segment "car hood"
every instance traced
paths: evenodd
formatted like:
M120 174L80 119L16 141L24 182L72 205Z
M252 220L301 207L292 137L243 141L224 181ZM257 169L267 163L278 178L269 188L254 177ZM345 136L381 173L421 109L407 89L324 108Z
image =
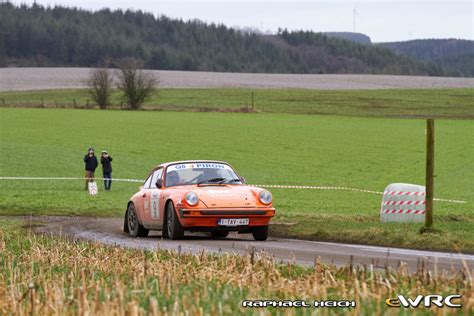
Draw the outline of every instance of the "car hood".
M197 194L199 198L206 206L210 208L217 207L254 207L258 204L256 202L256 198L252 190L253 188L248 186L234 185L225 185L223 186L204 186L198 187L193 191Z

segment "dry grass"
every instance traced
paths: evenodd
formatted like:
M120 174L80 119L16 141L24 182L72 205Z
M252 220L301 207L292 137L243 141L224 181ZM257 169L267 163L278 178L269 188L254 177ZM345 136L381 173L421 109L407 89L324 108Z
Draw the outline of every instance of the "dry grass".
M200 255L183 254L161 250L152 252L148 251L125 250L118 247L109 247L98 244L34 235L30 232L18 229L18 225L3 221L0 228L0 315L65 315L69 314L86 315L176 315L295 314L315 313L317 309L267 309L245 310L240 307L242 299L304 299L311 303L314 299L355 299L358 307L345 311L351 315L388 313L399 314L400 309L389 309L385 304L386 299L403 293L413 296L420 294L435 293L439 294L458 293L463 295L463 309L448 309L419 310L422 314L429 311L438 314L456 313L468 314L474 310L474 295L471 276L467 270L453 275L424 270L421 266L417 273L410 275L402 264L398 270L374 271L373 267L345 267L339 268L323 265L317 259L313 268L306 268L291 264L280 264L264 253L255 253L251 251L245 256L198 254ZM322 314L331 314L331 310L321 309Z

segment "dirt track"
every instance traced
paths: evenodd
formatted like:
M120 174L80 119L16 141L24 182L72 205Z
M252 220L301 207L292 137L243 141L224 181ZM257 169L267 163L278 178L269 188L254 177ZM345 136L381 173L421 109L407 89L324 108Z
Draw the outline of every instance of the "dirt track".
M187 234L185 240L173 241L161 238L161 232L152 232L148 238L132 238L122 232L123 218L97 218L48 216L44 217L22 218L25 222L35 223L31 226L36 233L59 235L100 242L105 244L138 249L179 249L183 252L196 253L203 250L216 253L226 252L230 253L243 254L253 247L258 251L265 250L279 259L285 261L292 261L306 265L312 265L316 257L320 256L323 262L344 265L349 262L352 254L354 264L367 264L374 263L376 267L382 268L386 266L397 267L400 261L405 262L412 271L416 269L419 262L424 261L425 267L432 268L435 263L439 271L443 269L450 270L458 270L466 265L470 270L474 268L474 255L466 255L438 252L422 251L392 248L308 241L270 238L264 242L257 242L251 239L251 235L245 235L232 234L226 239L215 240L204 234Z
M181 71L152 71L158 76L161 87L182 88L242 87L251 88L295 88L333 90L360 89L387 89L410 88L474 88L474 78L425 77L413 76L367 75L311 75L289 74L264 74L193 72ZM21 90L55 89L60 88L81 88L85 86L84 82L90 73L90 68L0 68L0 91Z

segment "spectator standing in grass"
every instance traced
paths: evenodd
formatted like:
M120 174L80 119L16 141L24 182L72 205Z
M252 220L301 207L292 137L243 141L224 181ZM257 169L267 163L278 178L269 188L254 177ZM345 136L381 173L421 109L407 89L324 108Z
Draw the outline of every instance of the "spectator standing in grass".
M98 165L98 163L97 159L95 155L94 148L93 149L92 147L88 149L88 153L86 154L84 158L85 168L85 189L88 190L88 183L94 181L94 174L96 169Z
M104 184L105 190L110 190L111 186L112 178L112 167L111 163L113 159L108 153L105 149L101 153L101 161L103 172Z

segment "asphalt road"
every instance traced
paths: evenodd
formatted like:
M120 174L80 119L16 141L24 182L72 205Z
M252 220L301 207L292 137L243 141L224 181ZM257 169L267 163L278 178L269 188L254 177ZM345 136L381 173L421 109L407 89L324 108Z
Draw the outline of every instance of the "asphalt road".
M133 238L122 232L123 219L119 218L52 217L41 217L23 218L27 224L32 222L32 229L38 233L60 235L99 242L104 244L139 249L146 249L153 250L159 248L193 253L197 253L204 250L215 253L230 253L241 254L248 253L254 246L256 251L264 250L278 259L285 262L289 261L305 265L313 265L316 258L320 257L322 262L345 266L350 261L352 256L353 264L373 264L377 268L383 268L388 267L395 268L403 261L411 271L415 271L422 261L425 268L434 269L435 265L438 271L446 270L452 272L466 267L470 270L474 269L474 255L413 250L394 248L297 240L270 238L264 242L255 242L249 234L231 234L227 239L212 239L203 233L187 233L185 239L176 241L161 238L161 232L152 232L148 238Z

